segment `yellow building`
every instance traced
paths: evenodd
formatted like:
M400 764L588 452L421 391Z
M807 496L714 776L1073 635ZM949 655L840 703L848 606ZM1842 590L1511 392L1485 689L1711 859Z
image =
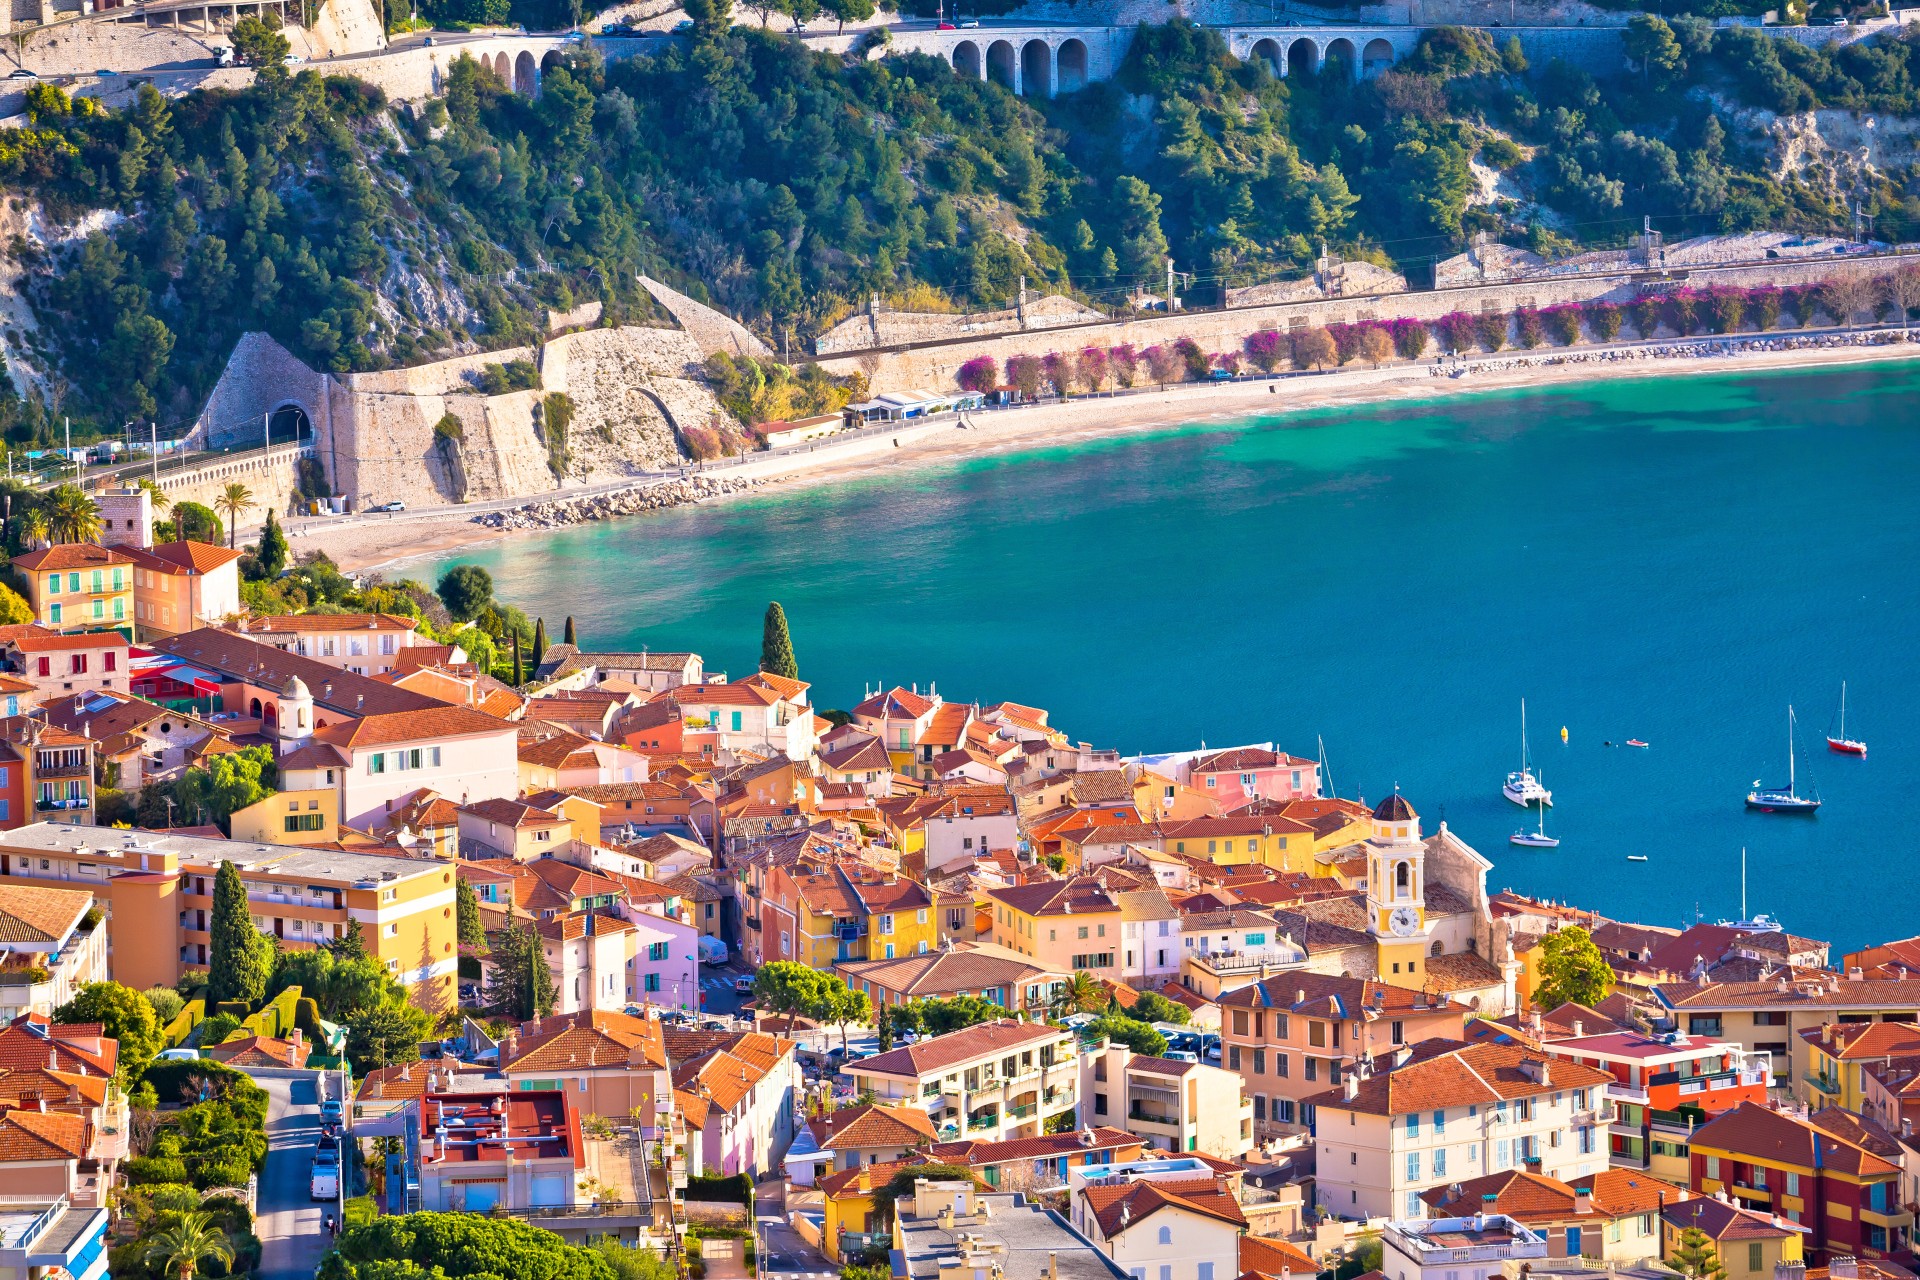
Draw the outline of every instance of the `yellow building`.
M13 563L26 580L34 616L43 625L60 631L123 626L130 635L135 615L133 561L124 551L89 543L62 543L15 558Z
M1708 1237L1725 1270L1726 1280L1772 1280L1776 1263L1804 1261L1803 1239L1812 1229L1781 1216L1755 1211L1708 1196L1668 1204L1661 1215L1662 1257L1672 1257L1685 1231L1698 1230Z
M338 794L336 788L279 792L232 814L230 828L233 840L292 846L310 846L335 843L339 839Z
M1093 877L1075 877L993 889L987 893L992 915L992 942L1032 959L1040 967L1049 971L1086 972L1118 980L1123 970L1124 913L1117 897Z
M825 1212L822 1249L834 1264L841 1266L858 1259L852 1257L868 1242L862 1238L876 1230L875 1215L874 1188L887 1183L895 1173L910 1166L910 1161L896 1163L870 1164L825 1175L819 1181Z
M1809 1069L1804 1082L1810 1108L1816 1111L1834 1105L1857 1113L1865 1109L1863 1068L1867 1063L1920 1054L1920 1025L1910 1022L1830 1022L1818 1027L1809 1027L1799 1033L1809 1054Z
M1375 808L1372 817L1372 834L1363 846L1369 863L1366 896L1368 930L1377 945L1377 978L1394 986L1418 988L1425 987L1429 929L1424 896L1424 864L1426 848L1422 841L1418 815L1397 792Z
M941 932L932 897L923 885L897 873L859 866L802 864L772 870L765 901L780 923L779 937L764 940L767 960L794 960L824 971L843 961L898 958L938 950Z
M213 883L221 862L233 862L241 872L255 926L290 950L321 945L346 935L350 922L358 922L368 951L430 1011L453 1007L457 968L453 868L442 861L206 838L146 830L121 830L43 822L0 833L0 882L90 889L107 911L109 969L114 980L137 989L175 983L184 971L208 966Z
M1183 822L1162 823L1163 846L1175 853L1206 858L1221 866L1238 866L1256 863L1302 874L1311 870L1314 845L1313 828L1279 815L1205 817Z

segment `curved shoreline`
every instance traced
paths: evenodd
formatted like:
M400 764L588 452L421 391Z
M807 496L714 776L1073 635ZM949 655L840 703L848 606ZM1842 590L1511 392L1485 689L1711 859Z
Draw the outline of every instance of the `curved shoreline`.
M765 457L700 474L731 489L663 503L634 497L634 514L690 502L712 502L780 487L806 487L874 477L931 464L1127 434L1378 403L1408 404L1497 391L1530 391L1607 379L1814 369L1920 356L1920 343L1901 330L1864 330L1838 334L1796 332L1480 355L1440 367L1433 361L1222 383L1183 384L1119 396L1088 395L972 415L965 424L948 419L843 443L828 438L807 452ZM395 528L375 522L335 523L316 533L343 571L385 571L522 533L546 532L585 520L500 520L496 528L452 507L442 514L408 522L405 546L395 546ZM620 515L620 496L644 492L638 485L593 497L563 492L528 496L516 511L550 511L601 503L605 517Z

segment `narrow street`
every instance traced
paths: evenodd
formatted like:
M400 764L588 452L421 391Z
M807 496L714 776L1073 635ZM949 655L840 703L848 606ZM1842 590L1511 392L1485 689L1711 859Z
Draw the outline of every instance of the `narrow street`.
M270 1095L266 1126L270 1148L259 1182L255 1230L262 1242L261 1280L311 1280L329 1244L324 1227L325 1214L336 1211L331 1203L323 1204L310 1199L313 1151L320 1137L316 1080L324 1082L328 1077L319 1075L309 1080L262 1079L257 1081Z
M754 1210L765 1253L765 1270L768 1274L812 1280L837 1280L838 1269L799 1235L788 1223L784 1215L784 1185L776 1179L756 1188Z

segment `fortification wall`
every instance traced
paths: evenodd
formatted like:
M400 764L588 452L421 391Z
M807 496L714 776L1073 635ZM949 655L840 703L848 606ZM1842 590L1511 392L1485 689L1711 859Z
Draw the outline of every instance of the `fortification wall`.
M918 388L951 389L959 366L983 354L1003 361L1009 356L1131 344L1140 349L1189 337L1209 352L1238 350L1248 335L1264 330L1286 330L1371 319L1411 318L1430 322L1452 312L1508 311L1606 299L1625 302L1654 282L1645 277L1598 276L1523 282L1475 288L1331 299L1309 302L1156 316L1042 332L1029 332L908 350L874 351L820 361L824 369L836 374L865 373L874 393ZM1814 283L1832 274L1841 263L1773 263L1675 273L1671 280L1699 287L1714 285L1760 286ZM1873 263L1847 263L1876 270Z
M743 325L723 313L642 274L638 281L671 315L697 346L702 356L722 350L730 355L744 355L762 359L770 358L773 354L764 342Z
M1024 307L954 314L881 310L876 314L861 313L841 322L816 338L815 351L822 356L867 349L938 341L984 334L1007 333L1059 327L1105 319L1101 313L1060 295L1047 295L1029 300Z
M291 405L304 410L314 428L314 450L333 491L360 505L398 500L417 506L524 496L676 466L681 460L673 424L702 425L725 412L696 375L702 354L690 336L678 330L626 327L565 333L542 346L463 356L411 368L337 377L314 371L265 334L247 334L239 342L194 431L194 441L217 447L257 442L263 415ZM536 361L542 373L539 388L490 396L479 393L473 378L482 368L511 360ZM552 470L563 451L549 446L542 401L552 392L565 392L575 405L564 448L564 478ZM290 466L288 483L275 501L282 505L295 489ZM459 429L435 430L451 414Z
M257 507L241 519L244 525L261 522L269 509L281 515L288 514L299 488L298 461L305 448L291 445L267 452L229 460L218 460L184 469L168 468L164 461L155 479L173 503L194 502L211 507L229 483L243 483L253 494Z

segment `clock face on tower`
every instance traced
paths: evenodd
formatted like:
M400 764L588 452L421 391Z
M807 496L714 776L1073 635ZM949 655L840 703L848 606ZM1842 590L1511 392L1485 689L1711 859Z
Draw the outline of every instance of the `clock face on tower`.
M1388 926L1394 935L1403 937L1413 935L1419 929L1419 916L1415 909L1409 906L1401 906L1394 909L1388 919Z

